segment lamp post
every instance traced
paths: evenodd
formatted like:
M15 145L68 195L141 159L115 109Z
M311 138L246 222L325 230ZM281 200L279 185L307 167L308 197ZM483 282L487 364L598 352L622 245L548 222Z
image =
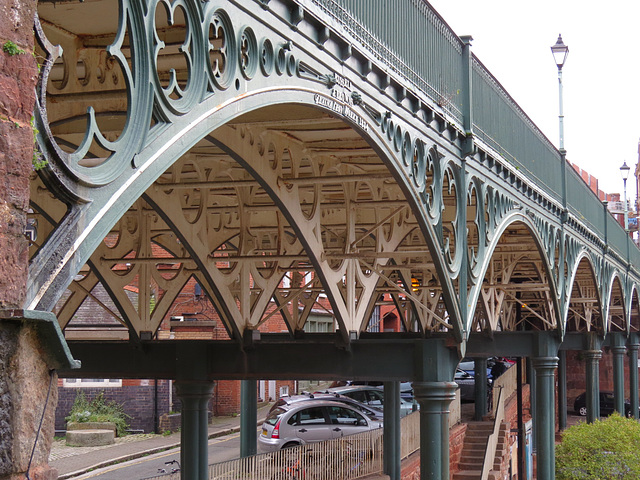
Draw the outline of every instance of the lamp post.
M555 45L551 46L551 50L558 69L559 93L559 148L562 152L564 149L564 126L563 103L563 95L562 72L563 66L566 61L569 51L568 46L564 44L560 33Z
M621 173L623 180L623 186L624 184L623 190L624 212L624 227L626 232L628 232L629 225L628 224L628 210L626 190L626 185L628 177L630 172L630 168L625 161L620 168Z

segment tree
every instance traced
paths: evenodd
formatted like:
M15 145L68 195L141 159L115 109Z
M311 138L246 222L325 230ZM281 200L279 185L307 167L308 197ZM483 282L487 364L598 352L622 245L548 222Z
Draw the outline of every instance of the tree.
M562 442L556 447L556 476L557 480L618 479L640 479L640 424L636 420L622 417L615 413L603 421L597 420L593 423L580 423L565 430L562 436Z

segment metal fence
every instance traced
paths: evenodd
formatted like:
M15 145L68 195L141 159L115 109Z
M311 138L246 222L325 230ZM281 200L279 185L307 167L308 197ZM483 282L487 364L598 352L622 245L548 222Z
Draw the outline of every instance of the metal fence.
M338 438L324 442L302 445L266 454L262 454L211 465L209 467L209 480L248 479L274 479L311 478L317 480L344 479L345 480L357 478L381 471L382 467L382 428L350 436Z
M401 419L401 459L404 459L413 453L419 450L420 446L420 419L419 412L414 412Z
M280 480L300 478L318 480L350 480L381 472L383 468L383 428L322 442L298 446L270 453L251 456L209 465L209 480L253 479L258 480L267 479ZM419 449L420 444L419 425L419 412L415 412L401 419L401 455L403 459ZM159 475L146 480L179 480L180 476L179 473Z

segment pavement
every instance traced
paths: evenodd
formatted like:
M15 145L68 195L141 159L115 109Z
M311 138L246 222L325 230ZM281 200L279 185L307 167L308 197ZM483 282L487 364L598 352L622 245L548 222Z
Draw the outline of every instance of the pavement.
M75 447L67 446L64 439L56 439L53 443L49 459L49 465L58 470L58 480L70 479L97 469L179 447L180 443L180 432L168 435L148 434L135 434L117 438L114 445L95 447ZM231 416L213 417L208 429L209 438L219 437L238 432L240 428L240 416ZM271 404L264 404L258 408L257 417L259 426L263 423ZM462 416L472 417L472 410L473 404L463 404ZM568 421L570 426L584 419L569 414Z
M180 446L180 431L169 435L147 434L135 434L117 438L114 445L95 447L75 447L67 446L64 439L56 439L53 443L49 458L49 465L58 470L58 479L62 480L76 477L96 469L176 448ZM214 438L231 434L240 431L240 416L233 416L213 417L208 429L209 438ZM259 426L263 423L271 404L266 404L259 407L257 415Z

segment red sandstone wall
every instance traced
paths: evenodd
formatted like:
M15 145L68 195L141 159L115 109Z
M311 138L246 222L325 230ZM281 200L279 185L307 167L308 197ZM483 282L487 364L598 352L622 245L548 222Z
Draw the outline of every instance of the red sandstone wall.
M10 0L0 0L0 43L3 47L8 41L15 43L24 53L10 55L0 50L0 273L0 308L22 307L26 291L28 255L28 245L23 233L26 223L26 214L29 198L29 176L31 172L31 161L33 153L33 133L30 122L35 101L34 92L37 75L37 67L33 54L33 39L32 22L36 1L17 2Z

